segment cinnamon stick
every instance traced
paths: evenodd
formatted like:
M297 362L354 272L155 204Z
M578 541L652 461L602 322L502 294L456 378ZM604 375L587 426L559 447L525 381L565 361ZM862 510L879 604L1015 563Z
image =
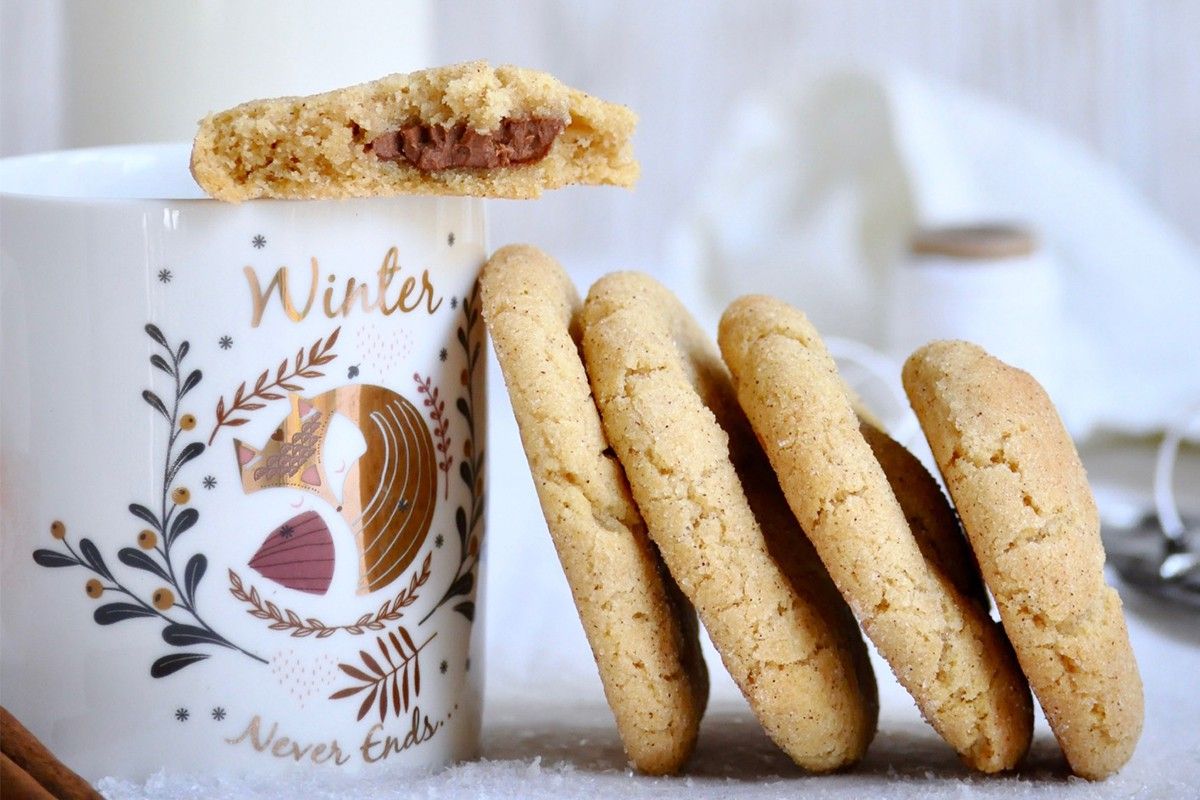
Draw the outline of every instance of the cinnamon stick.
M7 800L54 800L53 796L26 772L6 755L0 753L0 793Z
M60 800L103 800L102 796L86 781L61 762L27 729L5 708L0 705L0 748L4 757L3 768L6 799L9 791L14 792L14 796L35 798L48 797ZM17 773L21 773L44 789L44 794L21 794L17 787L24 779ZM14 783L13 789L9 789L10 773L12 769L16 770L11 779Z

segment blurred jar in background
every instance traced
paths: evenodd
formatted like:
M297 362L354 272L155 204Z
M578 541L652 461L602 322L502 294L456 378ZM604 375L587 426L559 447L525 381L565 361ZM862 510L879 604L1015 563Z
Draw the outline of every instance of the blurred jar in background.
M908 259L892 272L886 336L888 354L901 361L920 345L936 339L962 339L974 342L1006 362L1032 373L1054 398L1061 394L1066 329L1062 321L1061 282L1050 256L1039 248L1035 233L1019 225L990 223L975 225L918 228L911 240Z
M432 49L432 14L428 0L356 0L350 3L321 0L191 0L187 2L147 2L143 0L91 0L67 3L62 7L61 141L46 143L46 148L190 139L203 115L254 98L313 93L374 79L386 74L429 66Z

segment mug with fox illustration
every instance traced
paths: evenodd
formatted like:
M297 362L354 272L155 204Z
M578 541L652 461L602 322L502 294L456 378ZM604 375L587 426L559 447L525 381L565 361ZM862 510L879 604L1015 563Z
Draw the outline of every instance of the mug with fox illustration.
M200 198L188 177L185 145L155 145L50 154L0 161L0 211L5 227L0 298L2 598L2 702L70 765L92 780L107 775L138 779L157 771L263 775L302 770L333 775L434 766L475 756L478 744L481 682L480 574L484 520L486 413L484 332L475 279L486 254L483 203L471 198L407 197L321 202L258 201L233 207Z

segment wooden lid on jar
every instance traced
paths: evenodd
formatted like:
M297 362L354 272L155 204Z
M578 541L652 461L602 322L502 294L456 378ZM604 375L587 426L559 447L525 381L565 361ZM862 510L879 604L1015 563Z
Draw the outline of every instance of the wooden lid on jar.
M930 255L962 260L996 260L1025 257L1034 254L1038 248L1037 238L1031 229L1016 224L996 223L939 226L916 229L910 241L910 253L917 255Z

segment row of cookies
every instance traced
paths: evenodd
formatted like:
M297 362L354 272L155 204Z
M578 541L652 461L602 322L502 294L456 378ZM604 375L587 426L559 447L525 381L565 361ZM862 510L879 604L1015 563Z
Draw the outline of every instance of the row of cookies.
M509 392L540 502L583 624L626 752L640 770L653 774L676 773L692 753L709 688L698 642L697 613L725 665L770 737L801 767L817 773L847 767L862 758L875 732L879 700L862 630L867 634L928 721L970 767L989 773L1013 768L1028 750L1033 722L1030 683L1074 772L1098 779L1118 769L1131 754L1141 727L1141 687L1116 594L1104 584L1094 504L1075 450L1044 393L1032 379L965 343L934 343L906 363L903 379L968 534L935 481L914 456L859 414L820 338L801 313L770 297L746 297L734 303L721 319L718 350L675 297L651 278L635 273L613 273L595 283L583 304L567 275L553 259L530 246L509 246L495 253L481 276L484 315ZM985 581L1004 624L993 621Z

